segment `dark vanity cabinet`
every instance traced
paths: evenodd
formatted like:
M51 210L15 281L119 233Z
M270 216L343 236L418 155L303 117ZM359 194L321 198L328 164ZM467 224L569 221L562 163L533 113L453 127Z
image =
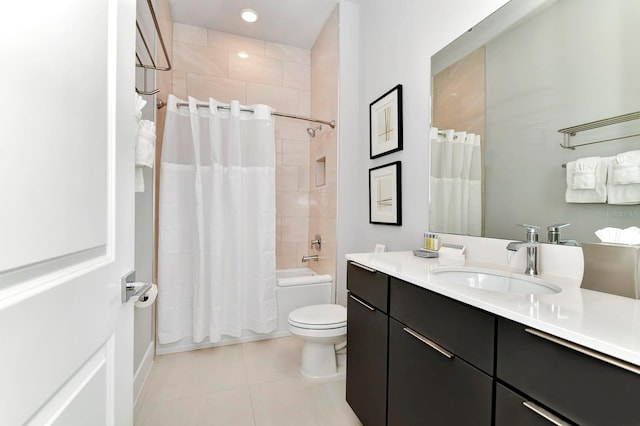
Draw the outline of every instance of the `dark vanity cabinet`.
M495 318L489 314L411 284L392 278L390 284L388 419L388 425L491 425L492 414L493 380L492 376L495 327Z
M347 270L347 285L349 292L347 311L347 374L346 397L347 401L362 423L368 426L386 425L387 415L388 308L388 276L357 264L349 262Z
M495 425L502 426L569 425L573 424L613 426L640 425L640 368L609 356L487 312L376 271L349 264L347 285L350 291L348 307L347 400L364 426L381 425L400 426L423 425Z
M640 368L595 351L501 317L498 322L498 332L496 377L502 383L516 389L523 399L522 405L530 411L535 411L536 406L572 423L583 425L640 425ZM501 417L501 399L497 398L496 425L512 425L517 418Z

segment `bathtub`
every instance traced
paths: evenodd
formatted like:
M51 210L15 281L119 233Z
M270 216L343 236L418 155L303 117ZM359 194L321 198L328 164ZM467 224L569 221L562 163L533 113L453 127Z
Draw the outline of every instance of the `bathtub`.
M325 304L332 303L331 299L332 289L332 279L330 275L321 275L308 268L299 268L295 269L282 269L276 271L277 284L276 289L277 308L278 316L277 327L275 332L278 337L290 334L288 330L288 315L293 310L305 306L317 304Z
M223 336L220 342L212 343L206 341L201 343L194 343L189 336L177 342L166 344L158 344L156 348L156 354L160 355L226 345L269 339L291 335L288 329L288 316L291 311L300 307L316 304L332 303L332 279L330 275L321 275L307 268L276 270L277 327L273 332L266 334L259 334L245 329L241 337Z

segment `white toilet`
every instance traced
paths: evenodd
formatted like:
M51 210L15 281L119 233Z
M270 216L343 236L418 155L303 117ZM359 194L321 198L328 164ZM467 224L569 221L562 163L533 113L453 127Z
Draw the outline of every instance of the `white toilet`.
M302 307L291 311L288 317L289 331L294 335L299 337L304 341L302 351L300 371L304 377L314 380L327 380L338 379L345 374L338 371L335 345L345 341L347 330L347 312L345 307L337 304L320 304Z

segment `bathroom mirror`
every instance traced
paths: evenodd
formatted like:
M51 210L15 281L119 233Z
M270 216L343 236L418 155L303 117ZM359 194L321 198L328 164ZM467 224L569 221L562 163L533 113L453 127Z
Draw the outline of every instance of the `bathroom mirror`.
M594 231L609 226L622 228L640 225L640 205L612 205L604 203L569 203L565 202L566 180L565 163L586 157L609 157L640 148L640 119L580 132L567 138L572 145L611 139L605 142L586 145L571 150L559 146L566 141L558 130L640 110L640 53L637 48L640 37L640 2L624 0L512 0L431 58L432 86L432 127L480 134L479 159L470 172L477 192L471 203L461 208L447 198L453 191L444 187L435 187L431 177L430 202L430 218L455 217L473 210L477 211L477 226L458 230L446 229L439 221L430 219L430 231L457 233L516 240L525 239L525 230L515 225L524 223L540 226L540 242L547 242L547 226L562 223L572 224L561 229L561 240L575 240L579 242L598 242ZM442 169L442 156L431 139L431 175Z

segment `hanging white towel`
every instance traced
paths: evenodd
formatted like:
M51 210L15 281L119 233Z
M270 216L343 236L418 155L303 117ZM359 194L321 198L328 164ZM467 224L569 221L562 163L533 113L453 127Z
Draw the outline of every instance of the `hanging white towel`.
M640 183L640 151L629 151L629 152L616 155L612 164L612 172L609 177L610 182L614 185L624 185Z
M595 189L596 185L596 169L601 157L589 157L576 160L573 169L573 177L570 183L571 189Z
M567 187L565 195L565 199L567 203L604 203L607 199L607 159L598 157L590 157L567 163L566 170L566 183Z
M135 181L136 192L144 192L144 181L142 167L147 167L152 168L154 165L156 133L155 124L153 121L145 120L140 120L138 124L138 132L135 149L136 183Z
M630 204L640 204L640 151L632 151L608 158L608 167L609 179L607 183L608 201L609 204L629 205Z
M141 123L142 111L147 103L140 95L136 93L135 96L136 96L135 101L136 102L135 109L135 116L138 121L138 134L136 139L135 156L135 192L144 192L144 179L143 172L141 167L145 166L147 164L139 164L138 159L138 150L140 135L140 127ZM153 141L155 145L155 126L154 124L153 137Z

